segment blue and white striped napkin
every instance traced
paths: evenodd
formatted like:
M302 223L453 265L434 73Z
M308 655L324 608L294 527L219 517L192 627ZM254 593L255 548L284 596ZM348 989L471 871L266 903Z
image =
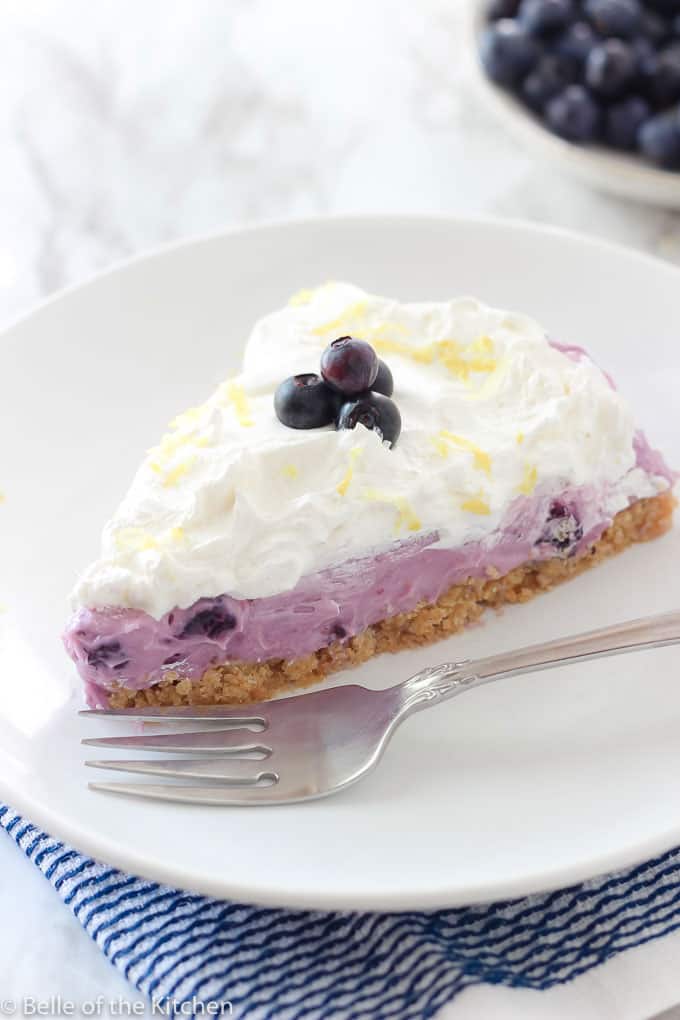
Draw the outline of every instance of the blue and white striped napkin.
M680 848L634 868L553 893L477 907L386 915L370 913L326 913L263 908L205 898L132 877L82 855L36 828L9 808L0 805L0 824L48 879L97 945L133 986L170 1012L177 1003L230 1003L233 1017L286 1020L428 1018L470 986L491 985L543 990L569 982L623 952L680 929Z

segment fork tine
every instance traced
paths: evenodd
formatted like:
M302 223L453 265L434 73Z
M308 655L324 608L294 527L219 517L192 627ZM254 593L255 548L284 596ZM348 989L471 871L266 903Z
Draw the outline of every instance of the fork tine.
M267 786L254 786L226 787L218 785L203 787L183 785L105 782L87 784L93 790L177 803L223 806L253 806L267 804L277 804L306 799L306 795L286 796L276 795L277 783Z
M147 775L154 775L169 778L200 779L218 780L227 785L254 785L267 776L275 776L278 781L278 775L270 766L270 760L264 761L227 758L154 760L87 760L84 764L89 767Z
M257 724L266 726L267 703L256 703L255 704L227 706L209 706L205 705L187 706L152 706L133 708L81 709L78 714L82 716L107 718L112 717L119 717L131 720L170 719L193 721L219 720L242 726Z
M151 734L143 734L138 736L86 738L81 741L83 745L105 747L110 749L123 748L177 752L213 753L218 752L256 752L271 753L272 748L253 739L256 735L250 731L229 728L185 733Z

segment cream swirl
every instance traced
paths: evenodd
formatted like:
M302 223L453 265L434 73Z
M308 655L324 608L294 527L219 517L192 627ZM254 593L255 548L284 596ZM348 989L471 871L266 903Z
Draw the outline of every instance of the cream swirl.
M334 283L295 296L287 307L260 320L248 341L241 375L220 385L206 403L179 416L159 444L144 460L125 499L104 531L101 557L80 578L73 595L76 605L134 607L158 617L176 606L188 607L199 598L227 593L236 598L258 598L288 591L305 575L384 548L417 532L437 532L441 546L456 547L473 540L491 541L511 501L545 485L555 490L590 485L601 490L603 510L612 516L632 499L652 495L669 483L636 468L633 421L627 405L589 358L573 359L551 346L542 327L528 317L488 307L470 298L438 303L401 303L370 295L350 284ZM287 375L317 370L321 353L330 340L349 333L370 341L392 369L404 429L394 450L361 426L353 431L287 429L275 417L272 397L277 386Z

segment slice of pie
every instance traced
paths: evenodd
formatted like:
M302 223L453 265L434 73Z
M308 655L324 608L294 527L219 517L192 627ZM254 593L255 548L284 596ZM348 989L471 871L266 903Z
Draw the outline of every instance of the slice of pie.
M221 384L205 404L182 413L143 462L128 493L104 531L101 557L82 576L74 589L75 612L64 637L82 678L90 705L128 706L247 702L309 684L381 652L418 646L451 634L479 618L486 607L525 601L636 542L658 537L671 527L674 475L634 425L629 409L608 378L580 348L559 345L532 319L463 299L439 303L405 304L369 295L352 285L335 283L296 295L286 307L257 323L246 347L242 374Z

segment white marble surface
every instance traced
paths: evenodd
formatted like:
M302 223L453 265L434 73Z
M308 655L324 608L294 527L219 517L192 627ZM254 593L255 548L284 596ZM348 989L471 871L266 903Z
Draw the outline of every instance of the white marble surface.
M490 214L553 222L640 247L680 263L680 217L595 194L531 161L479 107L468 86L461 28L461 0L239 0L147 1L4 0L0 25L0 152L0 321L7 322L45 296L131 254L177 238L265 218L365 211ZM13 905L11 925L0 926L0 994L5 998L59 995L81 1002L101 994L111 999L134 996L91 943L45 881L4 836L0 835L0 889Z

